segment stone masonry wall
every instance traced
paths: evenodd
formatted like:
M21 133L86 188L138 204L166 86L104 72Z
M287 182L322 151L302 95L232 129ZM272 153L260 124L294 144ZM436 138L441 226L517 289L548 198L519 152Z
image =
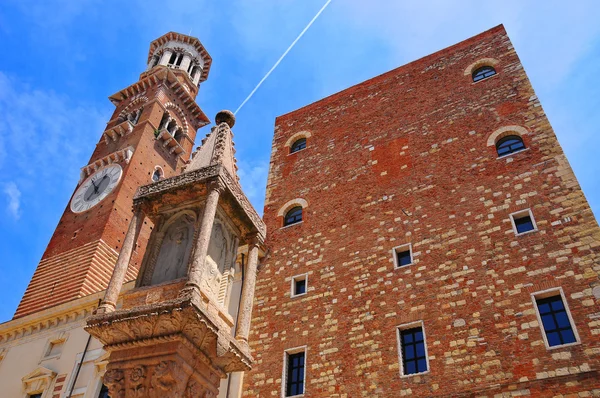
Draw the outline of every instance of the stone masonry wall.
M270 250L259 271L250 340L256 362L245 378L244 397L281 397L284 350L307 346L305 397L494 396L599 395L600 314L599 309L600 229L502 25L484 33L276 119L264 217L269 231L267 245ZM549 351L544 344L531 294L551 288L562 288L582 343ZM400 377L397 326L416 321L423 321L429 360L429 373ZM487 141L491 134L504 126L521 126L527 150L500 159ZM282 228L281 206L298 197L307 202L302 223ZM516 237L508 214L530 208L539 231ZM486 57L494 61L497 75L474 84L466 68ZM395 269L391 249L411 243L415 264ZM291 277L308 273L308 294L290 299ZM308 130L307 148L291 155L286 144L290 136Z

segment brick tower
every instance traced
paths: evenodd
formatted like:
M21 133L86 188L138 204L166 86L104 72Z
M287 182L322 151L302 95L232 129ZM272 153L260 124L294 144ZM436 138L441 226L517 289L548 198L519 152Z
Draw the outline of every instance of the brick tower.
M139 81L109 97L116 108L89 161L81 170L81 179L56 229L15 314L16 318L84 296L106 289L132 215L131 202L137 188L152 181L179 174L181 168L187 161L193 148L196 130L210 122L195 101L199 84L207 78L211 62L210 57L198 39L171 32L151 42L147 70L141 74ZM127 276L128 281L135 277L152 224L145 224L142 229Z
M600 388L600 321L600 229L504 29L500 26L276 119L264 214L269 233L266 244L270 251L259 271L250 340L257 366L244 378L244 396L257 398L297 396L312 397L490 396L595 396Z

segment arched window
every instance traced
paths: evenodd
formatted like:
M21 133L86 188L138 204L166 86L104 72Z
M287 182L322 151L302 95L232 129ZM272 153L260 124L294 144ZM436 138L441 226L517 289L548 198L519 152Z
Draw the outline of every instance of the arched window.
M176 62L178 54L176 52L172 52L172 53L169 60L168 65L172 65Z
M162 179L163 178L163 174L161 168L157 166L152 176L152 181L155 182L156 182Z
M498 156L502 156L519 151L525 149L525 146L521 137L517 135L510 135L500 139L496 144L496 148Z
M481 80L492 76L496 74L496 70L491 66L484 66L475 70L472 74L473 83Z
M290 150L290 154L301 150L306 148L306 137L305 139L304 137L297 140L291 145Z
M284 226L291 225L302 221L302 212L303 210L301 206L296 206L289 210L286 214L284 218Z

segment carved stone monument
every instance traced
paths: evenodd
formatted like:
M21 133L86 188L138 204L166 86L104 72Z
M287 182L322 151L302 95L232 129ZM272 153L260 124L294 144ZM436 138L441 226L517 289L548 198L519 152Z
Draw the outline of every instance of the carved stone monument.
M231 128L236 120L230 111L217 113L216 124L181 175L140 187L134 198L134 214L104 299L95 315L88 319L86 330L101 341L110 354L104 381L112 398L131 397L217 397L220 380L230 372L248 370L252 362L247 341L249 332L259 249L267 232L264 224L242 191L237 177ZM117 300L140 228L147 216L154 224L135 288L124 295L122 308L116 309ZM239 246L247 245L248 259L236 323L228 311L235 261Z

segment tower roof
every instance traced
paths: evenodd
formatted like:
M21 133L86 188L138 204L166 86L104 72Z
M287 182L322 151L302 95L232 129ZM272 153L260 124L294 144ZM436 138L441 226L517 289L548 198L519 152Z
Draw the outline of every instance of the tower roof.
M212 59L202 44L197 38L179 33L171 31L151 42L147 62L150 62L153 55L158 48L170 41L178 41L193 46L198 52L204 62L204 67L202 70L200 81L204 81L207 79Z

